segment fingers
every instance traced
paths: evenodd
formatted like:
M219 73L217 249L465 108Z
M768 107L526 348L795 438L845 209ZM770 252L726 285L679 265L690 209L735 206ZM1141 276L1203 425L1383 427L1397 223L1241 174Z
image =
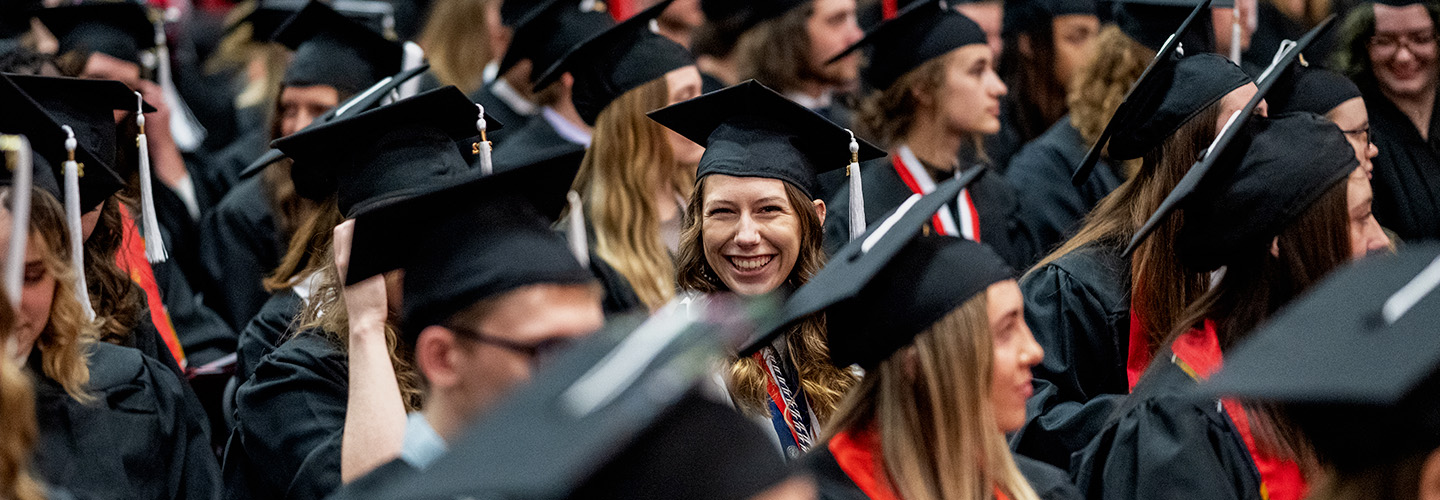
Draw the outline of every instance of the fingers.
M333 247L334 259L337 271L342 280L348 271L348 267L354 228L354 220L346 220L334 228L333 233Z

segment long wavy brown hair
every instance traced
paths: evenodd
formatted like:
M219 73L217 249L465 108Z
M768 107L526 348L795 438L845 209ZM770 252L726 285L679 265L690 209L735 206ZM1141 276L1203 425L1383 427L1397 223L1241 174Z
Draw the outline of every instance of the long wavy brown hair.
M824 315L816 313L786 330L785 336L788 352L799 374L801 387L808 398L815 416L824 424L849 388L857 382L857 378L851 371L833 366L829 358ZM678 283L681 290L704 293L715 293L729 290L712 269L704 255L702 211L706 179L700 178L691 197L677 255ZM813 201L796 187L786 183L785 190L792 208L800 220L800 252L785 285L795 288L803 285L825 265L826 258L823 248L823 224L813 209ZM730 393L742 411L756 415L768 415L765 370L754 358L740 358L732 362L729 371Z
M847 430L878 432L886 482L899 496L908 500L987 500L994 497L994 488L998 487L1014 500L1034 500L1039 498L1018 470L995 417L990 397L994 348L988 319L986 293L980 292L918 335L912 343L869 371L836 411L827 435Z
M35 404L32 383L28 376L12 359L11 355L4 347L0 347L0 415L4 420L0 428L0 498L18 500L44 500L44 494L30 467L31 453L38 438L38 430L35 418ZM0 333L0 340L8 339L15 325L15 312L9 306L8 296L0 290ZM0 346L7 345L7 342L0 341Z
M1033 269L1038 269L1069 253L1091 245L1126 246L1133 235L1149 218L1213 139L1220 106L1219 101L1205 108L1141 160L1141 167L1115 191L1103 198L1086 218L1080 230L1070 239L1040 261ZM1177 211L1159 225L1151 235L1137 247L1130 260L1131 274L1131 308L1140 321L1152 353L1159 347L1180 318L1181 312L1204 292L1208 283L1206 274L1185 270L1173 251L1178 230L1183 222L1183 214Z
M53 195L34 187L31 194L32 205L30 216L30 241L39 245L44 266L56 282L51 305L49 320L34 345L41 353L42 368L44 375L58 383L72 399L87 404L95 398L85 390L90 378L88 359L90 346L98 336L93 324L88 321L77 298L74 283L74 272L69 263L70 249L63 208ZM7 208L10 204L11 187L0 187L0 200Z
M583 159L573 187L583 198L586 219L593 228L594 252L627 280L641 301L652 311L667 303L675 294L675 267L673 259L661 238L659 212L654 196L657 185L667 186L684 199L690 196L695 180L695 165L678 165L667 138L667 129L647 117L645 113L669 105L669 86L663 76L626 92L605 108L596 119L592 144Z
M433 73L442 85L454 85L467 94L474 92L483 84L484 67L496 56L491 51L491 36L486 21L488 16L498 15L498 0L445 0L431 3L425 26L416 41L425 51Z
M113 344L124 345L142 322L141 313L146 301L143 293L136 287L129 274L118 265L116 257L123 240L123 215L118 205L124 202L121 195L116 195L102 204L99 220L93 232L83 245L85 273L87 287L96 316L99 340ZM131 213L140 213L133 209Z
M1113 24L1101 29L1096 38L1093 55L1080 69L1073 82L1066 99L1069 108L1071 122L1088 144L1094 144L1131 87L1154 57L1156 52L1131 38Z

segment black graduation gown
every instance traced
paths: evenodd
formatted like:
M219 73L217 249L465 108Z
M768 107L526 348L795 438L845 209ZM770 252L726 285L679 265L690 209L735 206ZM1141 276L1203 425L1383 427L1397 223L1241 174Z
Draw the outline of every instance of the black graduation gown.
M499 121L504 125L503 129L493 132L488 132L487 137L498 150L499 146L504 143L512 131L520 129L530 120L535 117L522 114L517 111L502 99L494 94L492 88L500 79L495 80L483 86L468 97L472 100L483 106L485 112Z
M348 362L345 353L320 333L306 331L285 342L256 366L252 375L237 391L235 409L237 425L231 435L225 451L224 472L227 499L321 499L340 487L340 455L348 394Z
M1033 244L1027 230L1019 219L1015 194L1009 185L997 175L985 174L968 188L980 221L980 240L991 247L1015 269L1026 269L1034 258ZM861 170L867 227L876 223L890 211L899 206L913 194L897 173L890 156L862 163ZM849 241L849 186L846 182L828 202L825 223L825 245L828 253L833 253ZM947 206L958 222L958 215L952 203Z
M1105 426L1100 435L1076 455L1072 473L1080 490L1091 500L1113 500L1179 498L1198 500L1261 500L1260 476L1242 439L1233 422L1220 408L1217 400L1192 395L1198 383L1162 353L1117 414Z
M217 313L201 303L200 299L174 261L151 264L163 303L174 327L190 366L204 365L234 352L236 347L236 332Z
M801 466L812 474L821 500L869 500L869 498L840 467L828 447L821 446L814 449L802 462ZM1078 500L1083 498L1070 480L1067 474L1058 468L1020 456L1014 456L1015 462L1020 472L1042 500Z
M1429 139L1424 139L1408 117L1380 92L1372 81L1361 80L1357 82L1363 94L1369 113L1372 140L1379 150L1379 154L1373 159L1374 171L1372 182L1374 193L1373 211L1378 223L1395 232L1402 240L1411 241L1440 238L1440 98L1437 98L1431 117Z
M989 160L993 171L1003 176L1007 171L1011 159L1024 143L1019 125L1015 121L1015 117L1019 114L1017 98L1012 94L1001 98L1000 129L998 133L985 136L983 140L985 154Z
M1032 368L1035 392L1027 402L1027 421L1011 438L1012 450L1061 468L1069 468L1071 454L1085 446L1096 434L1129 390L1126 368L1128 352L1130 305L1130 262L1120 255L1121 249L1108 245L1089 245L1027 273L1020 281L1026 320L1037 342L1045 351L1044 361Z
M1073 186L1071 179L1086 155L1090 146L1066 116L1034 140L1021 148L1011 159L1005 177L1013 187L1019 200L1019 215L1032 235L1037 252L1043 255L1065 241L1079 229L1084 218L1100 200L1117 188L1124 180L1119 171L1103 159L1098 162L1089 179L1080 186Z
M301 312L303 301L293 291L285 290L272 295L265 303L261 309L239 333L236 354L236 367L234 375L240 383L248 380L261 360L276 349L284 340L294 324L296 316Z
M220 492L219 470L211 448L205 414L191 398L187 398L185 386L167 367L131 348L98 343L91 347L89 361L91 377L88 389L97 399L88 405L74 401L56 381L42 375L39 351L33 353L29 364L36 379L36 414L41 429L33 460L36 472L43 481L89 497L147 499L216 499Z
M196 179L197 189L204 189L212 200L221 200L236 185L241 181L239 174L254 160L269 150L270 134L268 129L261 124L257 124L256 128L252 128L212 156L210 168ZM246 109L239 112L245 113Z
M374 491L386 491L390 486L409 479L422 471L402 459L396 458L346 485L330 496L328 500L356 500L374 498Z
M606 317L640 311L645 311L646 307L640 300L627 279L596 254L592 246L590 253L590 268L592 273L601 285L605 295L602 304L602 309Z
M245 180L236 186L204 221L201 257L209 278L209 284L205 290L206 303L233 329L239 330L257 313L269 295L263 287L263 279L277 267L284 248L277 228L269 199L260 175Z
M555 156L559 153L565 153L584 150L585 145L572 142L564 137L542 116L530 120L517 130L507 136L504 146L496 146L492 155L492 161L497 171L523 167L544 159Z

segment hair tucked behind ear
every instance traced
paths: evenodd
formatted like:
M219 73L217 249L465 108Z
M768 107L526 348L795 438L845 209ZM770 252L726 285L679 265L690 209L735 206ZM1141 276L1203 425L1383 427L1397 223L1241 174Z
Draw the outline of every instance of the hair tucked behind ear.
M922 105L921 96L929 96L933 99L941 98L937 94L944 83L945 71L950 57L937 57L906 73L887 89L873 91L861 101L856 117L860 136L871 138L888 147L899 141L909 134L916 121Z

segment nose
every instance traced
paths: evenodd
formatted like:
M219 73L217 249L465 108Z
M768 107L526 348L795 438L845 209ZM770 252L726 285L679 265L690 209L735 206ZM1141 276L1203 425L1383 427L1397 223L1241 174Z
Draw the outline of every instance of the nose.
M742 216L734 238L734 242L741 247L751 247L759 244L761 240L759 233L759 224L749 215L747 214Z
M1033 367L1039 364L1044 358L1044 349L1035 340L1029 327L1022 322L1022 326L1024 343L1022 349L1020 359L1021 363L1027 367Z
M1391 242L1388 236L1372 216L1368 225L1372 235L1367 246L1367 253L1371 253L1380 251L1389 247Z
M993 78L992 94L998 98L1008 94L1008 88L1004 82L997 75L992 72Z

